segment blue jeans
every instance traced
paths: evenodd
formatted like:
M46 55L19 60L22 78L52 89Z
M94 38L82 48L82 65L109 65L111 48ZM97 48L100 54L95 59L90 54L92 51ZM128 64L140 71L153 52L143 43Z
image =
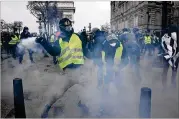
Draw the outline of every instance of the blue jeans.
M29 55L29 60L30 58L31 62L35 62L33 60L33 55L32 57L33 51L30 49L28 49ZM23 58L24 52L20 54L19 55L19 62L21 65Z

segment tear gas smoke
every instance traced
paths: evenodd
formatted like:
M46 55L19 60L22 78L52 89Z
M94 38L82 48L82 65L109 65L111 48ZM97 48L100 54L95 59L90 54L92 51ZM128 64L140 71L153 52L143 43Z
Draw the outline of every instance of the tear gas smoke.
M31 38L21 39L21 41L18 45L17 47L17 51L20 55L21 54L25 52L25 49L27 49L37 53L42 53L43 47L38 43L36 43L35 39L36 41L36 37L29 37Z

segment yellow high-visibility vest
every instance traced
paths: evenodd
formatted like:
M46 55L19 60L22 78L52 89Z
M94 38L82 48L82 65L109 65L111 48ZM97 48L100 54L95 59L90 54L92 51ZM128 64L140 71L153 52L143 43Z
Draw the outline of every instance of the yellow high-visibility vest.
M151 44L151 37L149 36L145 36L145 42L144 40L145 44Z
M14 35L14 37L11 37L11 40L8 44L14 45L18 43L19 41L20 43L20 35L18 36Z
M123 45L121 43L120 45L116 50L114 60L114 64L117 65L120 63L121 58L123 49ZM106 52L102 51L102 59L103 63L107 62L105 60L105 53Z
M120 45L116 50L114 60L114 66L116 66L120 63L123 49L123 45L121 43ZM106 71L106 64L105 57L105 53L106 52L102 51L102 61L104 65L103 66L103 79L104 77L105 76L107 72Z
M61 53L59 57L58 58L58 62L61 69L62 67L62 69L66 67L67 65L72 64L84 64L84 57L82 49L82 42L79 37L75 34L72 34L71 38L70 38L69 42L63 41L61 37L59 40L59 44L61 48Z

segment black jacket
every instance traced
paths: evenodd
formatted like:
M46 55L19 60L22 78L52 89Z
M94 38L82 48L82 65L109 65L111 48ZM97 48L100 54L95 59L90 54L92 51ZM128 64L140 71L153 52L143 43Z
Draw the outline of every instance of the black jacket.
M25 31L23 31L20 36L20 40L21 39L27 38L32 36L31 35L30 32L25 33Z

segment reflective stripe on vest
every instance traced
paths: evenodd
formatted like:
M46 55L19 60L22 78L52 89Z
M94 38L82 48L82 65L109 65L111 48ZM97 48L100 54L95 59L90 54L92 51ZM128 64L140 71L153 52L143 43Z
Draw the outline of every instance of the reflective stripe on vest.
M72 34L72 35L69 42L67 42L63 41L60 37L59 44L61 48L61 53L59 57L58 56L58 60L60 68L64 69L62 68L64 68L68 65L73 63L74 64L84 64L84 59L82 49L82 43L78 36L76 34Z
M151 44L151 37L149 36L145 36L145 44Z
M121 58L123 49L123 45L121 43L120 45L116 50L114 60L114 64L116 64L116 65L120 63ZM107 62L105 60L105 53L106 52L102 51L102 59L103 63Z
M20 35L18 38L15 34L15 37L11 37L11 42L10 40L9 44L14 45L18 43L19 41L20 43Z

